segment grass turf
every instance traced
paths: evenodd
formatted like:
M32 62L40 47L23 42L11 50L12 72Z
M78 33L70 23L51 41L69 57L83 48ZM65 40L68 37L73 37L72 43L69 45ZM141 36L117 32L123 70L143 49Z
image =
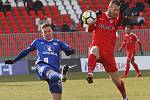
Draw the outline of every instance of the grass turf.
M81 73L69 73L69 80L66 81L68 82L63 83L63 93L62 100L121 100L121 97L118 91L115 86L105 73L95 73L95 79L93 84L89 84L85 81L86 75L87 74ZM6 76L0 77L0 100L52 100L52 97L51 97L49 92L47 83L43 81L39 81L35 76L36 75L23 75L21 76ZM133 77L135 76L135 73L134 72L130 72L129 77L124 80L127 91L127 92L129 99L130 100L150 100L150 92L149 94L150 86L150 72L148 71L144 71L143 73L143 77L137 78Z

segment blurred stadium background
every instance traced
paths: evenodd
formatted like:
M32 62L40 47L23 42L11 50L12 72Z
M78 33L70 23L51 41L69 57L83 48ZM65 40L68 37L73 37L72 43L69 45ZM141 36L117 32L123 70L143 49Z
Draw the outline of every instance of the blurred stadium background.
M69 82L64 84L65 90L64 96L65 100L76 100L76 96L80 96L79 100L120 100L118 92L114 92L112 95L113 85L108 83L109 80L104 79L108 77L104 72L96 73L95 78L103 78L97 81L94 89L98 92L101 91L101 92L106 91L105 87L100 86L106 84L112 87L108 90L112 92L109 92L106 96L103 92L101 95L97 94L93 95L89 97L92 93L86 91L89 89L93 89L91 85L88 89L83 85L86 84L84 81L79 79L85 79L86 74L81 72L86 72L87 68L86 67L88 50L91 40L91 34L85 32L80 23L79 20L81 13L86 10L91 9L95 11L98 9L105 11L110 0L40 0L43 5L38 9L39 5L32 7L37 0L33 0L33 4L31 8L27 4L28 0L26 2L24 7L24 0L8 0L11 3L5 3L7 0L0 0L3 1L4 5L0 7L0 89L0 97L3 100L28 100L24 95L32 96L31 100L41 100L48 99L49 97L48 93L44 91L43 95L37 96L36 93L26 93L29 86L30 87L29 91L35 91L40 89L43 93L44 89L32 86L40 85L41 88L45 83L40 81L36 82L38 79L34 76L35 70L34 62L36 58L36 53L34 52L14 65L5 65L4 62L7 59L13 59L20 51L24 49L35 39L41 36L39 27L42 23L46 22L50 22L53 26L55 37L69 44L76 49L76 54L68 57L62 53L61 58L61 65L67 63L71 66L77 66L73 68L69 74ZM138 35L142 43L144 53L141 57L139 50L136 52L137 62L140 66L143 71L143 77L138 80L134 79L135 73L131 71L129 75L130 78L126 80L127 85L128 83L127 89L130 90L130 97L134 100L149 100L148 93L146 92L150 87L142 88L142 86L150 85L150 78L145 76L150 76L150 66L149 62L150 58L150 15L149 0L125 0L126 2L128 1L128 9L125 21L123 25L128 24L133 25L134 30L132 31ZM120 47L123 40L123 26L118 27L118 34L116 46L115 51L115 55L118 62L119 71L123 71L125 66L125 51L121 52L118 52L118 48ZM79 93L75 93L72 91L72 95L69 94L70 89L67 84L73 85L72 89L76 89L76 83L81 83L80 88L85 87L81 91L77 89ZM144 20L140 24L137 20L140 15ZM97 71L103 70L102 66L97 66ZM131 90L135 90L137 91L141 90L142 93L137 94ZM16 92L21 90L19 88L25 89L25 92ZM136 87L132 86L134 82L137 82ZM81 96L80 92L86 92L82 94L85 98ZM97 89L96 87L100 87L102 90ZM141 6L142 4L145 6L139 7L139 3ZM2 92L8 92L8 95ZM29 84L25 82L29 80ZM36 14L35 10L38 10ZM138 97L134 96L138 94ZM29 9L30 13L27 12ZM19 95L21 97L18 99ZM45 97L39 97L44 96Z

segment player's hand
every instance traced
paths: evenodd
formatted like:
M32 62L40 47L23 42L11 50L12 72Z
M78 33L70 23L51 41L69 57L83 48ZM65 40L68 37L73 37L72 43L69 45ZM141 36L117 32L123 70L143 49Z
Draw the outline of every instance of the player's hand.
M102 11L100 10L98 10L94 13L96 13L96 17L97 16L102 14Z
M16 62L13 60L7 60L6 59L5 64L14 64Z
M74 49L70 49L66 51L65 50L65 54L68 56L74 54L75 54L75 50Z

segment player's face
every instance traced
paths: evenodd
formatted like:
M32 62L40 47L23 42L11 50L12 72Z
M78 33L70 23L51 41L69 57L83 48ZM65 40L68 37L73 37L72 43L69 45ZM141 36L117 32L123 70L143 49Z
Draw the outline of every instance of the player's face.
M109 12L110 12L110 16L113 18L117 18L119 14L120 10L120 6L119 6L115 4L110 4L108 8Z
M125 31L128 35L129 34L131 33L131 29L129 27L125 27Z
M47 40L51 40L53 37L53 31L51 27L46 27L42 29L43 37Z

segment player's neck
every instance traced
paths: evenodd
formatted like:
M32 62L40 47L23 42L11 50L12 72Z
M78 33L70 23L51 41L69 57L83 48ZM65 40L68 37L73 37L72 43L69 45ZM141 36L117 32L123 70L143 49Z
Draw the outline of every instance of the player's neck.
M111 11L106 11L106 15L108 18L112 18L110 12Z
M53 38L49 39L47 39L43 38L47 41L48 41L48 42L53 40Z

